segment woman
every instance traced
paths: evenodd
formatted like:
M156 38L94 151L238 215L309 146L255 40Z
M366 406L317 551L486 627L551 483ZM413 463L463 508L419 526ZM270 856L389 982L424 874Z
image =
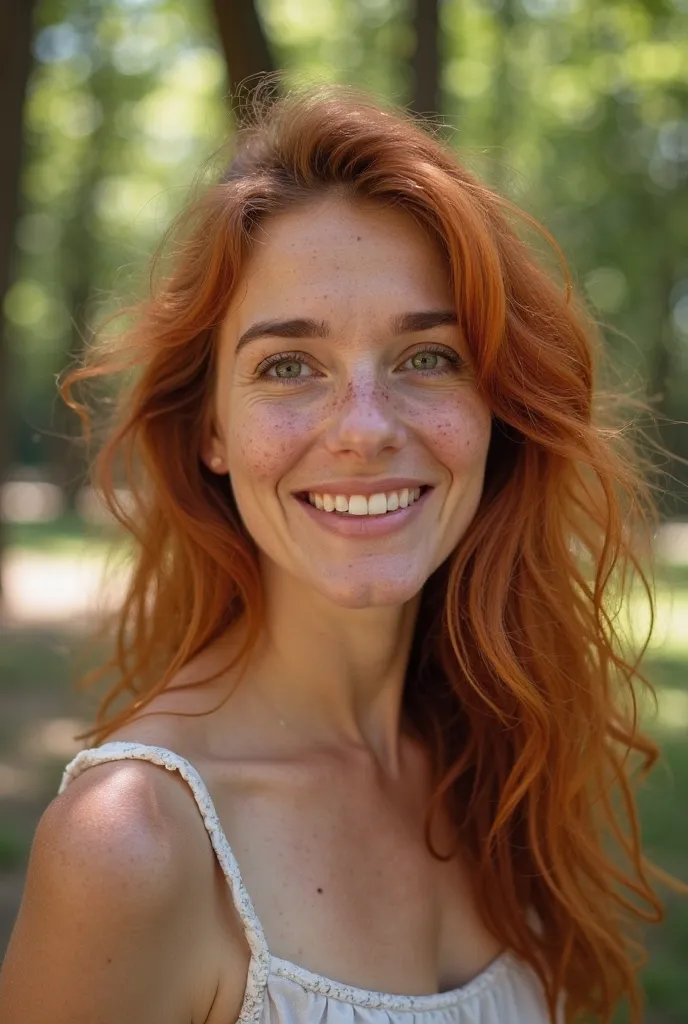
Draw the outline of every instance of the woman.
M156 284L123 340L71 380L128 372L117 421L98 459L100 486L134 540L136 556L112 666L120 674L89 737L97 743L74 759L36 833L24 900L4 968L0 1013L5 1024L191 1024L426 1021L436 1024L540 1024L590 1011L605 1020L625 994L639 1017L632 919L661 917L640 848L625 756L639 751L650 765L657 751L637 730L631 697L638 672L620 651L606 597L643 536L645 492L629 456L593 415L595 341L592 329L566 289L543 273L509 223L509 206L460 167L453 153L408 118L344 89L292 93L245 127L229 171L181 220L175 264ZM114 483L125 471L134 507L117 508ZM611 801L619 789L629 833Z

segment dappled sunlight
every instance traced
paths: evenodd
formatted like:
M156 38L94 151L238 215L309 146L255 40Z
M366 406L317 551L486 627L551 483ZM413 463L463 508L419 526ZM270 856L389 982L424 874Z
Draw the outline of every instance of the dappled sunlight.
M88 728L89 723L83 720L69 717L58 717L42 720L32 720L25 729L19 741L19 751L22 756L33 759L43 759L70 760L83 746L83 742L75 739L76 735Z
M656 617L647 652L655 657L684 657L688 655L688 591L663 585L658 585L656 597ZM650 626L650 618L648 604L641 595L631 601L627 611L631 637L639 644L647 636Z
M64 504L63 493L59 487L46 481L30 480L16 480L5 483L0 489L0 513L5 521L15 523L38 522L49 522L55 520L63 510Z
M41 788L40 778L37 772L31 768L0 762L0 800L13 799L35 799L40 796Z
M126 570L122 567L114 568L105 575L105 560L102 553L90 553L86 544L84 554L40 552L17 549L8 551L3 567L4 587L2 618L5 625L25 626L51 623L77 627L106 612L122 600L126 584Z
M688 731L688 689L684 690L668 687L657 687L658 707L656 715L648 718L648 726L656 730L665 730L673 732Z

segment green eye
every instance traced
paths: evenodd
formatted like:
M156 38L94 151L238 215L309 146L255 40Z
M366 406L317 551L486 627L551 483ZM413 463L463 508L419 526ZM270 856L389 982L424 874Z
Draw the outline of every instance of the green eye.
M275 353L259 364L254 373L254 377L273 381L278 380L285 383L307 379L317 375L310 364L307 356L297 352L284 352L282 353Z
M433 345L418 350L406 359L402 367L407 373L415 371L421 378L435 379L457 374L463 369L464 365L463 361L458 354L450 349L437 349Z
M439 356L433 352L421 352L410 358L414 369L423 370L432 370L437 368Z
M302 375L302 369L304 364L296 360L286 360L275 365L275 375L281 378L294 378Z

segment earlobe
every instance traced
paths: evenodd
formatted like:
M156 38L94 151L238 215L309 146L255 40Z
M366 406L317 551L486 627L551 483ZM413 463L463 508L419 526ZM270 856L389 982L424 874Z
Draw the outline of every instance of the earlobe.
M222 474L228 472L224 455L224 444L213 413L209 408L206 413L206 421L204 425L200 448L200 459L214 473Z
M227 470L224 454L224 446L222 441L212 423L207 423L200 446L200 459L212 472L220 474L228 471Z
M224 456L216 451L213 454L212 447L210 451L203 451L201 455L201 460L212 472L220 474L228 472Z

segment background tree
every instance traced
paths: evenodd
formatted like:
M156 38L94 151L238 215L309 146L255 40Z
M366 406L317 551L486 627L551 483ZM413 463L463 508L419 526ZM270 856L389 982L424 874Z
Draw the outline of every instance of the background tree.
M239 84L246 79L253 79L257 75L275 70L275 63L254 0L232 0L231 4L223 0L213 0L213 7L217 23L219 38L224 52L230 89L234 92Z
M10 283L14 258L14 240L16 219L19 207L19 185L23 151L23 118L24 100L31 64L30 48L34 7L33 0L3 0L0 4L0 22L3 28L0 39L0 136L3 140L4 157L0 163L0 299L4 299ZM4 326L0 324L0 483L7 478L10 460L13 454L11 432L12 419L10 408L13 401L12 381L12 362ZM0 515L0 596L2 592L2 554L4 546L4 527Z
M417 113L434 115L440 112L440 53L439 4L438 0L415 0L415 8L413 20L415 43L411 61L413 80L413 91L410 105Z

